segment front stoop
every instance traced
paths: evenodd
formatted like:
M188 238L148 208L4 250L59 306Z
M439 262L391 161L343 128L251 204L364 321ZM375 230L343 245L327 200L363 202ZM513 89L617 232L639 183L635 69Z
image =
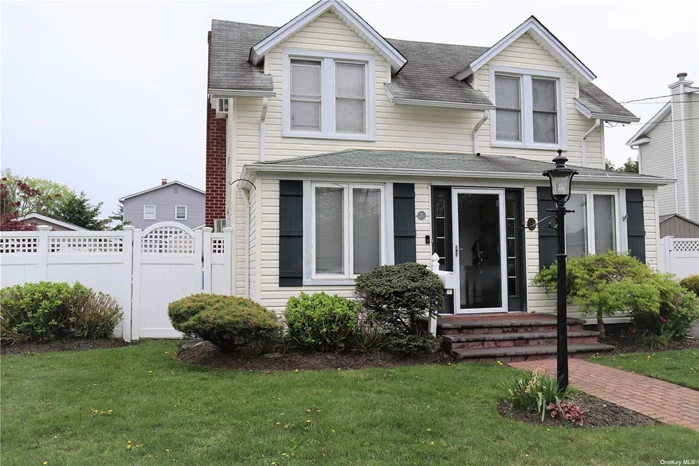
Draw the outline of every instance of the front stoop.
M442 336L444 349L459 360L492 361L506 362L556 358L556 316L551 314L476 314L470 315L440 317L438 324L438 334ZM598 343L598 332L583 330L584 319L568 318L568 348L570 357L584 358L599 353L614 350L613 346Z

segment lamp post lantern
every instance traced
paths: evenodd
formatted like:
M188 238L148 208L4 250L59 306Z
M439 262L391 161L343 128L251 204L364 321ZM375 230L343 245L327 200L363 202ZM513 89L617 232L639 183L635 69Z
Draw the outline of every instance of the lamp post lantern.
M560 148L557 155L553 160L555 165L553 169L544 171L543 176L549 177L552 197L556 204L556 209L552 209L556 216L557 243L557 373L558 391L563 392L568 388L568 362L566 284L566 262L565 233L565 214L573 211L567 211L565 207L566 202L570 199L572 179L579 172L564 165L568 160L563 154Z

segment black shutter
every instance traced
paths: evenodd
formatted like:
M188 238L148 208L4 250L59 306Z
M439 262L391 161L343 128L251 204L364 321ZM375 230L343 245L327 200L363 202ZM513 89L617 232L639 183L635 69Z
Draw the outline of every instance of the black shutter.
M537 187L538 221L542 222L538 224L539 252L539 265L540 269L550 266L555 262L557 246L557 231L549 227L549 223L553 224L557 223L552 212L547 212L547 209L552 209L556 207L555 202L552 200L550 187ZM552 218L541 221L547 217Z
M394 253L395 264L416 261L416 241L415 218L415 196L413 184L395 183L393 186L394 228Z
M643 194L641 189L626 189L626 196L627 223L628 243L628 247L632 256L636 257L640 262L645 262L646 258L645 251L645 237L643 203Z
M280 180L279 223L279 287L302 286L303 274L303 182L294 180Z

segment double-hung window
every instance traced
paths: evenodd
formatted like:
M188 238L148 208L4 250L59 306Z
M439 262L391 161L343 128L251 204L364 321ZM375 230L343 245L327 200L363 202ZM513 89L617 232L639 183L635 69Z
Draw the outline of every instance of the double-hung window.
M494 129L491 142L496 146L549 149L554 148L566 148L565 119L560 113L565 97L565 76L559 73L532 71L492 66L491 95L496 107L494 114Z
M187 206L185 205L177 205L175 208L175 219L178 220L186 220L187 218Z
M574 192L567 203L565 208L575 211L566 215L566 244L567 254L571 257L578 257L588 254L598 254L613 250L619 250L619 229L617 193L579 192Z
M307 51L296 51L284 50L283 89L284 93L283 112L284 136L293 137L363 140L374 140L373 80L373 58L369 57L341 54L331 54Z
M383 264L384 252L383 228L385 214L383 186L367 185L317 183L312 185L312 278L349 279Z
M143 208L143 219L148 220L155 220L156 218L156 206L154 205L144 205Z

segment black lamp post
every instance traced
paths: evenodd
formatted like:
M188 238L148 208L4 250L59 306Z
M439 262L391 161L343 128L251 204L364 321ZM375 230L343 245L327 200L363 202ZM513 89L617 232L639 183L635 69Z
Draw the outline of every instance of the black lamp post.
M568 363L566 285L566 263L565 234L565 214L573 211L567 211L565 207L566 202L570 199L572 179L579 172L565 166L568 159L562 155L560 148L557 155L553 160L555 167L542 173L549 178L553 200L556 202L556 209L550 210L555 212L557 221L556 227L557 231L557 360L557 379L559 392L565 391L568 386Z

